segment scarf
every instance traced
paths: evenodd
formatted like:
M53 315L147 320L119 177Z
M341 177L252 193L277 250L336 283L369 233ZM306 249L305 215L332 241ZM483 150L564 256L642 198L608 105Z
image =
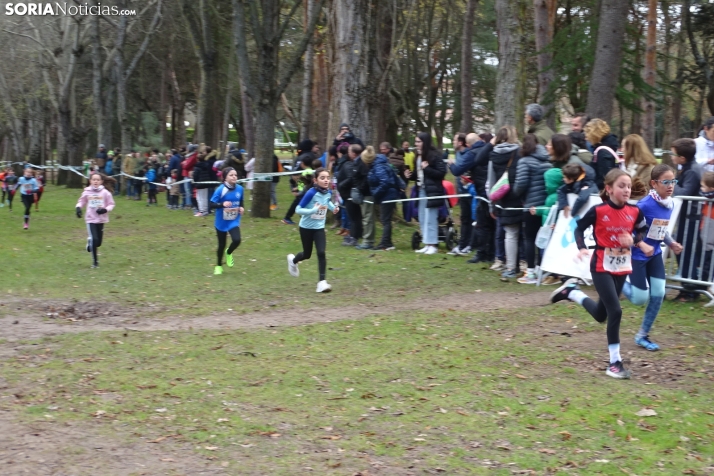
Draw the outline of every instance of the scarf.
M101 185L97 188L93 187L90 186L91 192L96 193L100 192L105 189L103 185Z
M671 210L673 207L673 200L671 196L666 198L666 199L661 198L655 189L651 189L649 193L650 197L652 197L659 205L663 207Z
M228 182L224 181L223 184L227 189L231 191L235 189L236 187L236 185L231 186L231 185L228 184Z
M314 188L316 189L318 193L327 193L329 189L327 188L323 188L316 184L314 184Z
M700 189L700 195L708 199L714 199L714 190L709 192L705 192Z

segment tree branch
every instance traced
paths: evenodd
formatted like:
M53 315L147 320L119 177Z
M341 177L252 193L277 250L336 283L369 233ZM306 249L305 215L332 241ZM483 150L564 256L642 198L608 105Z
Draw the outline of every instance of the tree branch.
M282 38L292 18L298 7L302 4L302 0L296 0L287 17L279 29L276 38L278 39Z
M125 73L125 79L130 77L149 46L150 41L157 28L162 16L161 11L162 3L161 5L161 0L158 0L156 11L149 28L140 47L136 53Z
M250 17L251 25L253 32L254 40L256 43L258 51L262 50L264 44L266 40L265 36L267 32L264 32L260 25L258 12L257 7L258 2L252 1L250 3Z
M682 8L686 27L687 34L695 61L704 75L707 82L709 83L712 78L712 71L706 59L702 56L695 38L691 21L690 0L684 0Z
M245 32L246 28L246 21L243 0L233 0L234 32L234 41L236 49L236 54L238 62L238 75L245 89L245 92L252 101L256 102L259 98L259 94L257 86L251 73L251 69L247 51L247 44ZM254 37L256 36L254 31Z
M320 0L318 4L314 6L313 15L305 32L304 36L301 41L295 52L293 53L291 62L289 62L287 67L281 76L276 93L277 94L282 94L287 87L292 77L295 73L302 62L302 57L311 39L318 20L321 14L325 0ZM275 41L280 42L282 38L276 38Z

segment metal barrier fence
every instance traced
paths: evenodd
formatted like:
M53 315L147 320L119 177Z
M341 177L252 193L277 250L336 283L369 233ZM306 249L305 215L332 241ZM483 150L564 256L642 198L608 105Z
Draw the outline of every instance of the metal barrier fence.
M666 279L668 280L667 288L696 293L706 296L709 300L705 307L714 307L714 266L712 262L714 251L714 199L709 199L702 197L685 197L675 197L675 205L669 227L673 239L683 245L683 250L678 257L668 248L663 248L663 258L665 262ZM672 281L680 284L671 284Z

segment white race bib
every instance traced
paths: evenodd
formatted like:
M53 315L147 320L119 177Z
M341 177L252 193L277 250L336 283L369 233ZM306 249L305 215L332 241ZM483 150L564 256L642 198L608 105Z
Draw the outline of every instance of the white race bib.
M236 219L238 216L238 208L224 208L223 211L223 219L227 221L231 221Z
M615 273L623 273L632 271L631 258L631 248L604 248L604 254L603 267L605 271Z
M28 184L23 184L23 187L26 193L28 193L28 194L32 192L33 188L31 183L26 183Z
M103 205L103 201L102 197L97 195L92 195L94 196L89 196L88 201L88 207L91 208L101 208Z
M669 224L669 220L661 219L653 219L652 223L647 234L647 238L660 241L664 240L667 230Z
M311 215L311 218L315 220L325 220L326 218L327 211L328 207L326 206L319 206L317 212Z

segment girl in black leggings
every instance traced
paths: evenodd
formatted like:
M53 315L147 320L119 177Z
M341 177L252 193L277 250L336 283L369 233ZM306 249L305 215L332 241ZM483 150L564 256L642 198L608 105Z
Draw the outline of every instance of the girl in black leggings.
M113 199L113 189L114 179L97 172L93 172L90 176L90 185L85 188L76 205L75 210L77 218L82 218L82 208L86 207L85 221L87 225L88 235L86 251L92 253L93 261L92 268L98 268L98 248L102 245L104 226L109 220L108 215L114 209L115 203Z
M631 192L631 179L627 173L619 169L613 169L605 177L604 203L591 208L578 222L575 237L580 252L578 258L584 260L590 253L584 241L584 231L592 226L596 246L591 259L591 271L593 283L600 297L597 303L580 290L575 279L569 280L551 294L551 302L570 300L582 305L596 321L603 323L607 321L607 334L610 364L606 372L608 376L623 379L630 378L630 372L624 368L621 357L619 332L622 314L619 297L627 276L632 273L632 246L638 247L645 255L652 256L654 248L642 240L647 228L646 220L639 208L627 203Z

